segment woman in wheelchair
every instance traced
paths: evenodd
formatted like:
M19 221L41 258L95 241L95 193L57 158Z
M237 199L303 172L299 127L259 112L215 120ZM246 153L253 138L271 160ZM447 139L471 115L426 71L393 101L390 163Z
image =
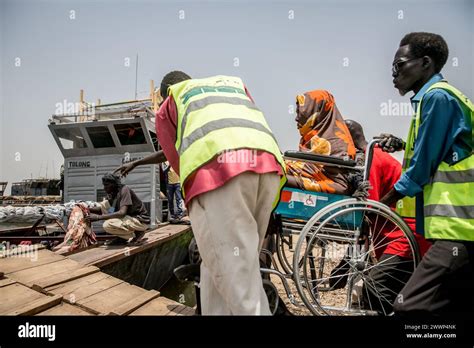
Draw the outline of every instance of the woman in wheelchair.
M299 144L299 151L319 155L329 156L344 159L355 159L356 150L348 129L335 103L334 97L327 90L315 90L296 96L296 116L295 120L301 137ZM288 186L310 191L340 194L348 194L351 190L347 172L333 167L326 167L313 163L302 161L286 160Z

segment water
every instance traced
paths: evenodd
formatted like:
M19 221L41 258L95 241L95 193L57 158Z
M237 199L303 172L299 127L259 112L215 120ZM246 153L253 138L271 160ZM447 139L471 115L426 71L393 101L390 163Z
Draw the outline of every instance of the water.
M161 296L163 296L190 307L195 307L196 303L195 287L193 282L180 282L177 278L173 276L164 286L159 289Z

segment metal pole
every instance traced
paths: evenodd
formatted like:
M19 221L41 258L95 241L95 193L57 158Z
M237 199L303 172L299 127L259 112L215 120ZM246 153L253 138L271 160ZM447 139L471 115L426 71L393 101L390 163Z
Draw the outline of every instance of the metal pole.
M137 87L138 71L138 52L136 55L136 70L135 87L135 98L133 99L137 100Z

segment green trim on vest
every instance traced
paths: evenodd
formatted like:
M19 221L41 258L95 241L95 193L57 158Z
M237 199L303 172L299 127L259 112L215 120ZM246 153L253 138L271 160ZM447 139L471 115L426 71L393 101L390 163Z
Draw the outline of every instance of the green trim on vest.
M208 78L187 80L169 87L169 95L172 95L176 103L178 114L176 146L180 160L180 179L183 184L194 171L226 151L246 148L247 149L266 151L273 154L285 173L284 161L276 140L262 113L246 94L244 85L240 78L227 76L216 76ZM286 182L286 175L283 175L280 182L280 190ZM279 202L279 193L274 201L274 208Z
M474 241L474 154L452 165L443 161L438 167L430 182L423 187L425 236L429 239L441 239ZM461 104L466 122L470 122L474 133L474 106L469 99L458 90L443 80L432 85L427 91L437 88L443 89L456 98ZM421 121L421 112L422 98L419 103L414 117L411 124L404 157L404 171L408 168L413 154L414 145Z

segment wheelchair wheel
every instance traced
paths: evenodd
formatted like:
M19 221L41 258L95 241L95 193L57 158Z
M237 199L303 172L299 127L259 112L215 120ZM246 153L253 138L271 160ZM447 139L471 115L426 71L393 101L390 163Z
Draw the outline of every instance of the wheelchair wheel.
M290 274L293 273L293 256L296 245L300 234L305 224L305 222L301 220L283 220L282 223L282 227L279 232L276 236L276 247L277 255L279 262L286 274Z
M418 246L411 230L399 216L383 204L373 201L359 201L355 199L346 199L327 206L312 217L305 226L296 246L293 259L294 277L298 291L306 307L315 315L389 315L392 311L392 303L398 300L397 295L407 281L419 262ZM400 255L400 250L409 250Z
M271 314L274 316L277 311L279 303L279 298L278 291L274 284L269 280L267 279L263 279L263 287L267 297L269 304Z
M276 238L277 250L277 254L279 262L286 274L291 275L294 273L293 264L294 252L297 246L297 243L301 234L301 230L302 230L306 222L298 222L302 225L299 230L284 231L283 233L278 234ZM301 255L305 255L303 251L306 247L307 244L303 242L300 246ZM303 256L300 256L298 264L299 265L298 269L301 269L303 262ZM309 240L306 236L306 242Z

